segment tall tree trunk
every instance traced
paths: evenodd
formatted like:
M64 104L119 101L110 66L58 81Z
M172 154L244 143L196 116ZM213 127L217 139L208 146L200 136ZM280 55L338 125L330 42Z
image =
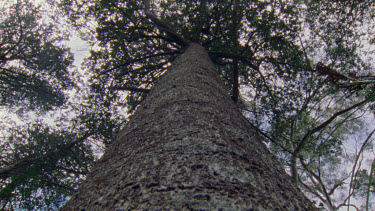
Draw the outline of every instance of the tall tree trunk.
M296 186L264 144L259 139L257 135L236 107L224 87L218 74L203 47L197 44L191 44L184 54L178 57L169 71L161 78L135 112L116 140L112 143L101 159L97 161L90 174L74 195L61 210L109 210L154 209L178 210L183 209L203 209L210 210L225 209L284 210L314 210L313 205Z

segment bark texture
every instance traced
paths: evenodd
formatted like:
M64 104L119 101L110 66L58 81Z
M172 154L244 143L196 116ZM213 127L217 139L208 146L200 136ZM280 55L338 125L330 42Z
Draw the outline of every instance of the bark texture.
M161 78L138 108L122 131L100 160L97 161L90 174L74 195L61 210L129 210L133 209L162 210L314 210L313 205L293 183L276 159L259 139L254 130L238 110L225 89L218 74L203 47L197 44L191 44L184 54L178 57L169 71Z

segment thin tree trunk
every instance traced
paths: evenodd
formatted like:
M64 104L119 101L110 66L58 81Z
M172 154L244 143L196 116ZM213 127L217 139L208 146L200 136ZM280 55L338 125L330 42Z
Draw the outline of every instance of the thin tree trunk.
M247 209L260 210L314 210L313 205L291 181L276 159L259 139L254 130L238 110L225 89L218 74L203 47L197 44L191 44L184 54L178 57L169 71L161 78L135 112L116 140L112 143L101 159L97 161L90 174L74 195L61 210L109 210L154 209L177 210L186 209L217 210L221 208L239 210Z

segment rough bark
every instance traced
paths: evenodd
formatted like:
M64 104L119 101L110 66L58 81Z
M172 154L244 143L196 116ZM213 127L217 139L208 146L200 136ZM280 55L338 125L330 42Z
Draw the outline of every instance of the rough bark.
M169 71L161 78L138 108L125 127L100 160L96 162L92 172L74 195L61 210L127 210L131 209L198 210L314 210L313 205L293 183L276 159L259 139L254 130L238 110L225 89L218 74L203 47L197 44L191 44L184 54L178 57Z

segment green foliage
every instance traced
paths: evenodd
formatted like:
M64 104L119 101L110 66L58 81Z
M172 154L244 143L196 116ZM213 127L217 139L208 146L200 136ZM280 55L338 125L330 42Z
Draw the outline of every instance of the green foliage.
M36 7L31 3L27 1L20 1L10 7L1 9L3 13L0 19L0 80L1 84L0 89L0 106L4 106L15 109L28 110L40 109L42 111L50 110L54 107L62 105L66 98L63 90L73 86L72 76L68 69L71 65L73 61L73 57L68 48L61 45L59 42L65 39L63 34L59 33L53 23L43 23L39 12L40 8Z
M295 42L302 24L298 19L298 8L284 3L242 1L235 7L225 1L161 1L159 15L162 20L168 20L168 24L179 34L188 41L202 43L209 52L214 62L222 73L224 79L230 90L233 84L232 62L234 58L241 56L239 60L241 69L240 75L246 83L261 84L257 81L262 81L262 76L259 72L259 66L269 66L281 75L287 72L291 74L304 68L306 63L300 47ZM83 2L80 8L86 8L85 18L97 21L97 38L100 49L93 51L85 65L86 69L94 71L91 80L96 90L106 90L107 95L113 95L111 99L123 98L123 92L118 92L114 87L124 86L129 87L150 88L166 70L183 48L180 42L156 27L149 19L144 16L144 8L141 1L128 1L124 3L116 1L103 1L99 2ZM80 16L82 11L75 5L69 2L61 1L62 6L69 6L73 9L77 8L77 13L68 12L73 23L81 23ZM138 102L143 99L137 93L128 93L132 96L127 98ZM240 20L234 25L231 17L235 12ZM267 92L262 85L255 87L260 92ZM239 56L233 49L234 45L238 47Z
M51 130L51 128L41 123L36 123L28 126L13 128L8 140L1 144L1 161L0 165L2 168L0 174L0 180L2 188L0 192L1 207L6 207L10 204L19 208L31 210L45 208L58 207L65 199L77 186L87 172L92 163L93 159L91 149L85 145L83 141L76 141L83 138L77 134L73 134L66 131Z
M0 182L2 186L0 193L1 207L32 210L39 209L50 209L54 210L61 206L77 187L80 182L84 179L94 161L100 156L106 146L114 139L120 128L124 123L124 119L118 114L114 116L115 108L103 106L102 102L89 97L86 99L82 98L79 103L69 103L69 109L54 111L63 115L55 119L55 126L48 125L41 122L29 123L25 126L19 126L13 125L7 129L10 134L8 140L3 140L1 145L0 176ZM87 96L83 89L81 93L77 93L77 98Z

